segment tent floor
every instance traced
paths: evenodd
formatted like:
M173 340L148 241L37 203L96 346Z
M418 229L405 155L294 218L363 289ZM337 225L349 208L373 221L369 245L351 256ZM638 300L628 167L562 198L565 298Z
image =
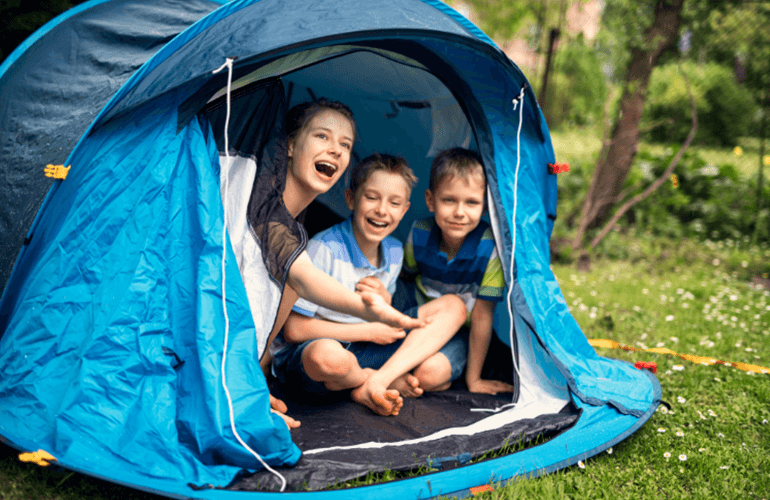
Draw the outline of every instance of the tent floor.
M434 470L453 468L510 444L531 442L538 438L550 438L569 428L577 421L580 411L570 402L561 412L517 421L469 436L459 435L415 443L410 441L453 427L464 427L490 416L489 412L470 411L474 408L496 408L510 402L511 394L492 396L469 393L463 384L456 384L448 391L427 394L417 399L406 399L399 415L395 417L382 417L351 401L347 392L327 397L320 401L299 400L281 392L280 387L272 387L270 392L287 402L290 415L302 422L301 427L292 431L293 440L304 454L294 467L278 469L287 481L289 490L320 489L367 475L371 472L404 471L425 467L431 462ZM255 474L237 478L227 489L246 491L277 490L280 485L276 477L264 470ZM352 447L363 443L394 443L373 447Z

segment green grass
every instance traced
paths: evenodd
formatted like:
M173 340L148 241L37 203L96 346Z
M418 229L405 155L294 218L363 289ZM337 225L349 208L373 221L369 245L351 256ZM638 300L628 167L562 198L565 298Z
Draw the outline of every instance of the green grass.
M555 131L550 131L557 161L566 163L594 165L601 146L601 132L590 128L580 129L575 128ZM708 163L716 165L727 164L733 165L744 178L751 178L756 177L759 166L759 139L746 137L739 140L741 154L737 155L733 148L710 148L703 145L694 145L690 148L694 150ZM671 145L640 143L639 150L647 150L654 154L662 154ZM770 158L770 139L766 143L765 156ZM770 176L770 166L764 165L765 177Z
M750 374L728 366L702 366L670 355L600 349L599 354L631 361L656 361L664 399L671 404L673 412L658 411L639 431L614 447L611 454L604 453L586 460L583 468L576 466L535 479L518 479L475 497L481 499L562 498L661 499L709 498L728 499L769 499L770 491L770 375ZM770 292L751 283L762 281L770 271L770 249L741 246L735 242L713 243L651 239L642 236L617 243L633 248L626 260L595 259L590 272L585 273L565 264L552 266L571 311L588 338L607 338L640 348L666 347L678 353L704 355L731 362L744 362L770 368ZM0 500L158 499L154 496L75 474L19 462L11 449L0 445Z

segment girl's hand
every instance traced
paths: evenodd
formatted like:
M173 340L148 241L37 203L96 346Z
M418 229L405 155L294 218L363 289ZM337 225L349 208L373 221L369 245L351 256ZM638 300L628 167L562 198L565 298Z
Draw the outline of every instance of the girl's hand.
M279 415L284 421L289 429L297 428L301 425L300 421L294 419L285 414L288 410L286 404L281 400L270 395L270 401L271 411Z
M381 280L373 276L369 276L361 279L355 286L355 291L359 293L364 292L372 292L381 296L387 304L391 304L392 300L391 296L381 281Z

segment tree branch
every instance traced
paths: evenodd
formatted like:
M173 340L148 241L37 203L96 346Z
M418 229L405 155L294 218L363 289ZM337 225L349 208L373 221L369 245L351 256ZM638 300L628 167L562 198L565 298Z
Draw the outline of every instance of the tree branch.
M604 227L594 238L591 242L590 247L595 248L606 235L612 230L619 219L633 206L648 197L664 183L669 177L681 159L685 151L689 146L694 138L697 130L697 116L696 105L689 81L686 75L682 70L680 66L691 102L692 108L692 127L685 141L663 174L642 192L632 198L621 207Z

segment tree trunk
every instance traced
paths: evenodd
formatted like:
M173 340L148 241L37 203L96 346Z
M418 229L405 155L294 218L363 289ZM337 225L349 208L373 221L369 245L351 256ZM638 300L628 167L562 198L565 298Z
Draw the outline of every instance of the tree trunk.
M645 33L645 42L643 47L634 49L628 69L626 80L620 102L619 119L614 129L605 156L599 160L583 205L581 221L573 243L573 249L582 248L584 235L587 230L598 226L607 219L625 181L638 147L639 132L638 127L642 114L648 84L651 73L662 53L676 42L679 28L681 24L681 12L685 0L658 0L655 7L653 23Z

